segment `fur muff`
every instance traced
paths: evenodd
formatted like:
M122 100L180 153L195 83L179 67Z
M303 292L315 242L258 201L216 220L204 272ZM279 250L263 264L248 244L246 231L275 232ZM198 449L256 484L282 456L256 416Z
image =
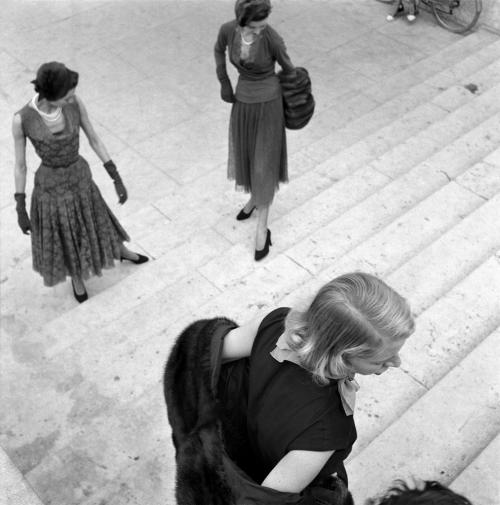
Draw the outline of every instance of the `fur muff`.
M295 73L285 73L281 71L277 74L280 80L282 92L284 108L285 124L286 128L294 130L300 129L306 126L312 117L315 107L315 102L311 90L311 82L308 71L302 67L296 67Z

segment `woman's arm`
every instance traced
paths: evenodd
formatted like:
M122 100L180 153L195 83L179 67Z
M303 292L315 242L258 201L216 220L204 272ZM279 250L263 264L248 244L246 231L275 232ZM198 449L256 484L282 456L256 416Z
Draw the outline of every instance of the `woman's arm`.
M292 450L285 455L276 465L267 476L262 483L262 485L282 492L289 492L298 493L304 490L314 479L319 473L334 452L333 450L327 451L318 451Z
M217 68L221 65L226 65L226 51L228 40L229 23L225 23L220 27L217 39L214 48L214 55Z
M25 193L27 168L26 161L26 138L22 126L21 116L15 113L12 124L12 132L14 140L15 158L14 172L15 182L15 193Z
M104 167L114 182L116 192L119 198L119 203L121 204L125 203L128 198L127 191L119 174L116 166L112 160L107 150L102 141L95 131L91 123L85 106L80 98L75 95L80 111L80 124L88 139L91 147L103 163Z
M282 37L272 28L268 26L272 44L273 50L276 60L282 68L285 73L291 73L295 71L295 68L287 52L286 46Z
M222 100L229 103L235 103L235 98L231 82L227 73L226 64L226 50L228 42L228 34L230 30L230 23L227 23L221 26L214 49L214 53L216 65L216 74L221 86L220 92Z
M88 139L89 143L91 147L103 163L107 162L111 159L105 146L100 138L95 131L91 122L88 115L86 108L82 101L79 97L75 95L74 99L75 98L78 104L80 111L80 124L84 132Z
M15 165L14 169L15 183L15 191L14 198L16 202L16 211L18 218L18 224L24 234L28 234L31 230L31 223L26 208L26 195L25 193L27 168L26 163L26 137L22 125L22 118L17 114L13 117L12 130L14 139L15 149Z
M228 362L250 356L253 344L259 327L266 314L260 314L248 323L232 330L225 336L223 345L222 356L222 362Z

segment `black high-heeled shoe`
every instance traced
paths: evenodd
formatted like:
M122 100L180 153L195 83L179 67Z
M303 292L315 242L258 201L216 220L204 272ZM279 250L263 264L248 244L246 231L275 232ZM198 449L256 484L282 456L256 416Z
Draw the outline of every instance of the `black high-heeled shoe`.
M138 258L137 260L132 259L121 256L120 261L121 262L123 262L125 260L129 261L135 264L142 264L149 261L149 258L145 256L138 253L134 253L137 254Z
M259 250L256 249L254 259L255 257L255 261L259 261L263 259L269 252L269 248L272 244L271 239L271 232L268 228L267 233L267 235L265 245L263 249Z
M76 300L80 303L82 303L88 299L88 294L84 287L84 292L83 294L79 294L76 292L74 284L73 279L71 279L71 282L74 296Z
M241 210L236 217L236 219L240 221L248 219L256 208L255 205L247 214L244 209L245 208L241 209Z

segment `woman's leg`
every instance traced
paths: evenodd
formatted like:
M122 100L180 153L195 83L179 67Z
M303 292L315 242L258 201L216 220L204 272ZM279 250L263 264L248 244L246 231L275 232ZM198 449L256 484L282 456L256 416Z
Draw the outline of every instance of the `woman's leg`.
M81 277L82 276L76 275L78 276L72 276L72 281L74 288L75 292L79 295L83 295L86 293L86 289L83 281Z
M266 242L268 225L268 219L270 204L266 205L262 205L257 208L257 226L256 235L255 250L262 250L264 247Z
M246 214L250 213L255 206L254 202L254 198L253 195L251 195L249 200L248 201L245 205L243 209L243 210L245 213Z
M120 245L120 253L123 258L128 259L135 261L139 260L139 255L136 253L130 250L122 243Z

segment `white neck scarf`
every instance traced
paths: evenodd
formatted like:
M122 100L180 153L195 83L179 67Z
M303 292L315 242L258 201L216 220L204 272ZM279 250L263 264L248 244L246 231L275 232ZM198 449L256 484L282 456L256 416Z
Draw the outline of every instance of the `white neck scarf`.
M354 376L349 376L337 379L338 389L344 410L347 416L353 415L355 406L356 394L360 387L356 380L355 381ZM296 364L301 367L299 356L289 346L283 333L279 338L274 349L270 353L271 356L279 362L288 361Z

